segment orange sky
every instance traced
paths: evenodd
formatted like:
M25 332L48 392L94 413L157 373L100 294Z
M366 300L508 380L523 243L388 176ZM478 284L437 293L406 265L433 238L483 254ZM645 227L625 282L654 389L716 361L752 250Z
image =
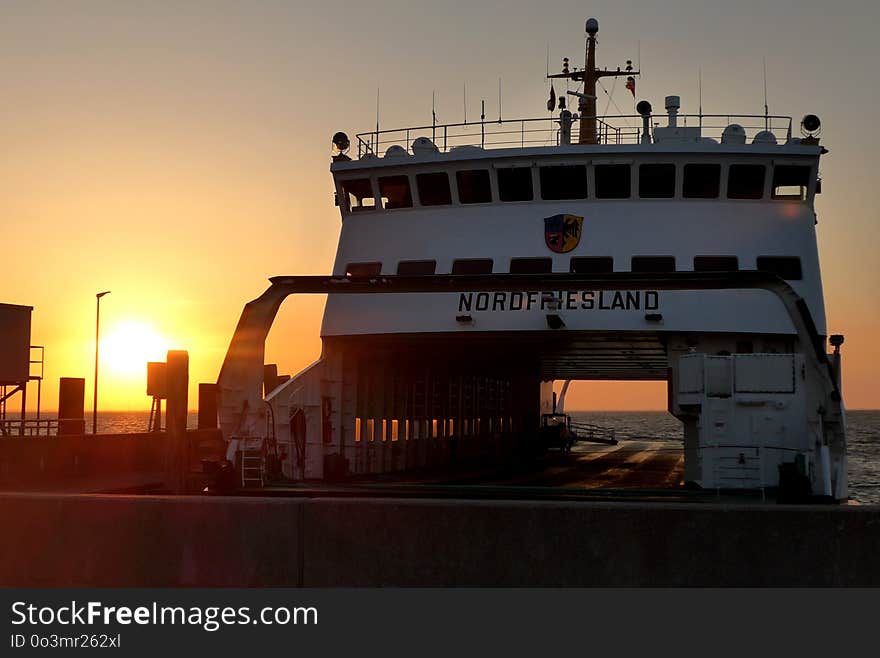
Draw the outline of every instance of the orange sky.
M6 0L0 7L0 75L5 96L0 121L0 236L5 250L0 302L34 305L33 343L46 345L45 409L55 408L59 376L84 376L92 386L95 292L112 290L102 302L102 335L108 340L100 378L103 409L149 409L139 358L159 358L166 347L190 350L193 402L198 381L214 381L243 304L261 293L270 275L329 273L340 228L329 172L329 137L338 129L352 134L374 127L376 87L381 86L383 128L430 122L431 92L437 90L439 121L462 120L462 85L467 82L470 118L478 115L480 98L486 98L489 115L497 113L497 79L504 77L504 116L542 116L547 90L543 77L548 42L554 68L564 54L580 64L583 46L581 24L587 10L601 20L599 63L614 67L641 52L643 73L638 92L659 107L665 94L681 94L684 112L696 110L698 69L702 69L704 112L760 113L762 109L761 57L766 57L771 112L800 116L811 111L823 118L823 193L816 202L829 331L845 333L845 392L849 408L880 408L880 390L873 384L880 354L876 339L880 277L876 205L878 130L869 123L880 94L869 71L880 61L880 46L873 35L880 13L875 4L839 2L833 17L792 2L684 2L667 4L620 2L498 2L438 3L419 0L343 5L313 2L63 3ZM268 343L268 357L293 374L318 356L321 298L293 298L284 306ZM568 408L665 409L665 387L658 384L583 384L572 388ZM625 90L617 89L613 97L627 112L632 104Z

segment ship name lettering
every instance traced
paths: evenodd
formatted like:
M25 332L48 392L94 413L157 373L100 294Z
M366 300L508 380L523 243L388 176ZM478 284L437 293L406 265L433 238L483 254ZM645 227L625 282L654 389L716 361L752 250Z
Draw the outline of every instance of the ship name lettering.
M658 309L660 304L658 291L561 291L557 292L495 291L497 292L460 293L458 308L458 312L486 311L497 312L509 311L552 310L598 310L653 311Z

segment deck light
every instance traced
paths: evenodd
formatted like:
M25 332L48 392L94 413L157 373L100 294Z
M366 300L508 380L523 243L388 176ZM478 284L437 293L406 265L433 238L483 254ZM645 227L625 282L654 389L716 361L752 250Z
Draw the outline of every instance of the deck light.
M645 144L650 144L652 140L650 125L650 120L652 113L652 105L646 100L641 100L636 106L637 112L641 115L643 123L641 135L640 139L640 143Z
M801 127L804 134L812 136L820 130L821 124L819 117L813 114L808 114L803 117L801 124Z
M341 131L335 133L332 138L332 143L336 150L339 154L345 153L350 147L350 141L346 133Z

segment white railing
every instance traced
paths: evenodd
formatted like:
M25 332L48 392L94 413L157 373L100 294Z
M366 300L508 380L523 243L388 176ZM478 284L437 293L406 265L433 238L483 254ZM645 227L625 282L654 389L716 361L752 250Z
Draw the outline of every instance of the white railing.
M571 427L577 434L579 439L589 441L601 441L605 442L616 441L616 432L614 428L605 427L593 424L576 421L571 421Z
M532 118L441 124L375 131L357 134L358 158L371 154L383 155L390 146L399 146L412 155L412 144L417 138L424 137L430 139L440 152L445 153L462 146L474 146L486 149L558 146L560 142L559 119L555 118ZM738 115L682 115L677 115L678 127L700 127L702 136L720 140L725 127L735 123L746 129L747 140L751 140L759 131L769 131L783 144L791 138L792 120L790 116ZM617 115L596 118L598 144L605 145L640 144L642 135L642 117L637 115ZM667 115L656 115L651 117L652 140L654 128L667 127ZM572 144L578 144L579 120L572 122Z

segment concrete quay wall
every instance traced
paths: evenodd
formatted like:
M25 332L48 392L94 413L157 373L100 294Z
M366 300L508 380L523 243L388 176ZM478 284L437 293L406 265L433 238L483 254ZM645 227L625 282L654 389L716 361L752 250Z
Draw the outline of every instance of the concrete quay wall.
M31 491L107 492L113 490L131 490L149 483L162 483L167 465L169 438L165 432L138 433L33 437L4 437L0 442L0 490ZM201 457L218 458L222 456L226 444L217 430L191 430L186 433L191 471L200 469L198 462Z
M880 506L859 507L518 501L327 499L121 496L0 493L0 523L6 539L0 543L0 586L283 586L287 587L404 586L880 586Z

